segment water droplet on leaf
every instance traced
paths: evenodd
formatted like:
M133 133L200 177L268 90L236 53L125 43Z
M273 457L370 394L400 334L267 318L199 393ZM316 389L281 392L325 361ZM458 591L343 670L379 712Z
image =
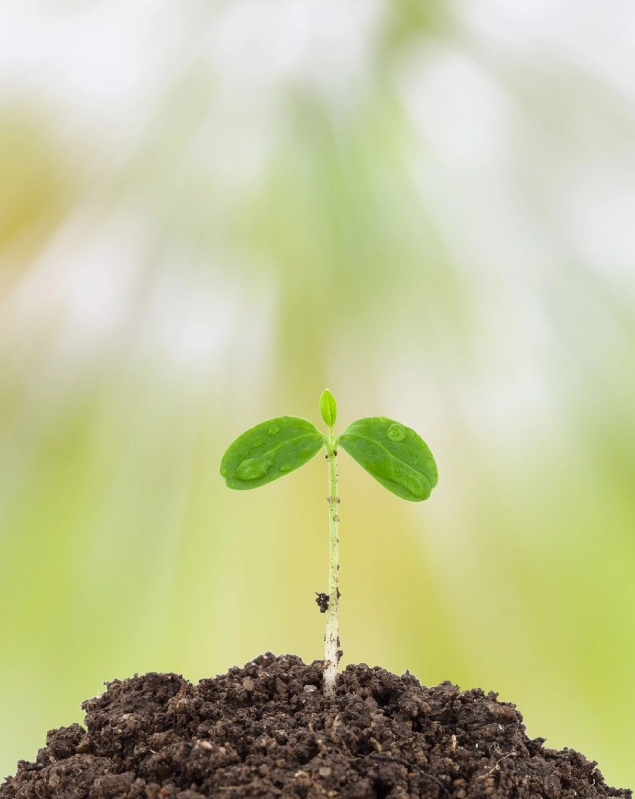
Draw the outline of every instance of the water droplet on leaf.
M265 455L259 458L248 459L242 462L236 470L235 477L244 481L254 480L263 477L269 472L274 460L271 455Z
M414 470L404 465L396 465L394 469L393 477L395 481L413 495L419 499L424 499L427 493L422 480L419 477Z
M279 467L279 472L284 473L290 472L291 470L291 466L287 465L285 465Z
M388 428L387 433L387 437L392 441L398 442L403 440L406 436L406 430L404 426L398 423L392 423Z
M268 427L268 435L272 436L276 435L279 432L280 428L276 425L274 424Z

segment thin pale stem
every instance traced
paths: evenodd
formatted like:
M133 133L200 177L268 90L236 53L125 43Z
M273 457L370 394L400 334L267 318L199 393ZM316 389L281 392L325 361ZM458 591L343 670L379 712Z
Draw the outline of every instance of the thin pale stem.
M339 601L340 597L339 586L339 508L337 458L336 442L333 429L331 427L327 448L329 480L329 602L326 617L324 672L324 692L327 697L334 695L340 655L339 650L340 645L339 636Z

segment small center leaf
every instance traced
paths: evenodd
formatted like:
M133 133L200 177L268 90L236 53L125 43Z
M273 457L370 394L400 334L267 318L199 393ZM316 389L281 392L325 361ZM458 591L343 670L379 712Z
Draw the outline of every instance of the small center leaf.
M333 428L337 417L337 405L334 397L329 389L325 389L320 398L320 410L322 418L329 428Z

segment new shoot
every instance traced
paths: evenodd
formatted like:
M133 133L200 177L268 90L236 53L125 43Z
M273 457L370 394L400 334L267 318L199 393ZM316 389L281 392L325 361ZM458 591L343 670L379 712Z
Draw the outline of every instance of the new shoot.
M400 498L415 502L428 499L438 480L437 468L430 449L416 432L402 424L386 417L367 417L352 423L337 437L334 428L337 416L337 403L327 388L320 397L320 413L329 430L326 436L309 421L296 417L282 416L261 423L247 430L230 445L222 458L220 472L229 488L237 490L250 490L267 484L300 468L324 448L328 465L329 561L328 595L318 594L318 604L326 616L324 663L324 694L333 697L341 654L339 632L339 527L338 452L340 447L384 487Z

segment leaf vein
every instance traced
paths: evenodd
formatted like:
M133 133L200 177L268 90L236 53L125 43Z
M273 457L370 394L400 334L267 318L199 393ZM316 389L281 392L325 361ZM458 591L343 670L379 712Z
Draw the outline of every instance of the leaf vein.
M316 439L316 434L308 431L307 433L288 439L266 450L260 455L255 456L251 459L259 459L269 454L276 453L285 445L295 443L305 438L312 438ZM324 436L318 432L317 437L318 435L322 444L325 440ZM249 460L250 458L245 459Z
M365 440L377 445L381 449L388 455L423 477L428 483L430 482L425 473L420 471L416 468L386 448L382 443L360 433L356 432L348 433L348 434ZM346 431L341 435L340 440L347 435Z

